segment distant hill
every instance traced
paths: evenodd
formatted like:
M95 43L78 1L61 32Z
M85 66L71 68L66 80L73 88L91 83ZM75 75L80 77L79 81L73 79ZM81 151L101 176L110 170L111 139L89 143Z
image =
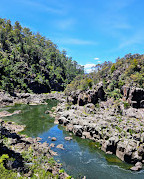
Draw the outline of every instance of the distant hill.
M60 52L55 44L51 41L45 37L40 35L39 33L34 34L30 29L25 27L23 28L17 20L13 26L10 20L2 19L0 17L0 89L2 89L11 92L25 92L44 93L52 91L50 90L55 90L59 91L64 89L68 83L69 83L79 74L84 74L84 66L78 65L76 61L72 61L72 58L68 58L65 51Z
M79 89L83 91L90 89L95 88L98 83L102 83L102 84L107 95L107 96L116 98L117 99L121 97L121 93L120 92L121 88L125 85L131 87L135 87L144 88L144 55L137 54L131 55L132 54L128 54L121 58L117 58L116 63L108 62L104 62L103 64L99 64L97 65L93 68L93 72L89 74L81 75L77 76L67 87L65 91L67 93Z

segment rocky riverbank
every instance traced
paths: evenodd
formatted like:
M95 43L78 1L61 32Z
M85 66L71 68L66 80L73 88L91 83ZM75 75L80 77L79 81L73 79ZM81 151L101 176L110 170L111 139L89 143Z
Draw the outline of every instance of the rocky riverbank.
M0 130L1 137L0 144L0 161L1 165L0 170L3 171L0 175L0 178L6 178L4 177L13 178L18 178L16 177L26 178L72 178L66 174L62 168L61 164L56 162L52 157L57 153L52 150L52 146L45 142L43 143L40 142L41 138L34 138L28 137L19 133L24 130L25 126L21 125L18 125L13 122L6 122L2 119L0 119L0 125L1 123ZM1 106L9 105L10 104L12 105L16 103L26 103L35 104L39 104L44 103L46 99L59 99L60 94L56 94L36 95L26 94L25 98L21 97L13 97L7 94L1 95ZM5 111L0 111L0 118L18 114L22 111L15 111L12 113ZM10 99L13 101L10 103ZM21 95L24 96L24 94ZM7 97L7 102L6 100Z
M112 98L106 101L102 101L96 105L92 103L86 103L83 107L78 104L82 104L82 98L78 98L78 101L81 101L80 103L73 105L69 103L64 102L58 105L55 111L55 119L56 117L55 123L57 123L66 126L66 130L72 132L77 136L90 139L96 142L96 146L97 145L105 152L110 154L114 154L123 161L136 165L130 169L132 170L138 170L142 169L142 163L144 163L144 122L143 118L144 114L144 109L142 108L138 109L130 107L126 109L122 100L115 102Z
M48 99L55 99L61 102L65 101L64 100L63 96L65 95L62 93L56 92L44 94L38 94L22 93L17 93L10 95L9 93L5 92L0 92L0 107L2 107L8 105L13 105L17 103L28 104L32 105L43 104L48 104L45 101Z

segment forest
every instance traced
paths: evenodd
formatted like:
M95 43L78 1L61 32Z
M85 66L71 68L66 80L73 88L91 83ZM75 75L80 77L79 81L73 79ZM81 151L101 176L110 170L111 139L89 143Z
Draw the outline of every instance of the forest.
M66 51L64 49L62 52L58 49L57 45L50 40L43 36L38 33L33 33L30 29L26 27L22 27L17 20L13 26L10 20L0 18L0 89L7 91L12 94L12 93L17 92L45 93L52 91L60 91L64 90L67 85L79 74L84 74L84 67L80 65L75 61L73 61L71 57L67 57Z
M122 97L121 92L122 86L134 87L143 88L144 88L144 55L136 54L128 54L121 58L117 58L115 63L110 62L110 61L99 64L93 67L92 72L88 74L79 75L69 84L65 90L66 94L68 94L72 91L79 90L77 89L84 91L90 89L95 88L97 84L102 83L103 86L106 93L108 97L113 97L114 99L118 99Z

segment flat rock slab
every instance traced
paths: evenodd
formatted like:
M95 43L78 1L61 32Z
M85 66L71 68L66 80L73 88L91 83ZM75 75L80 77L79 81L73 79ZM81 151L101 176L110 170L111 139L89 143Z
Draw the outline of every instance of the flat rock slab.
M21 110L17 110L17 111L12 112L14 113L9 113L8 111L4 111L0 112L0 117L3 117L12 116L12 115L21 113Z
M71 138L73 137L65 137L65 140L69 140L68 141L73 139Z
M56 148L58 148L64 150L63 144L59 144L59 146L58 144Z

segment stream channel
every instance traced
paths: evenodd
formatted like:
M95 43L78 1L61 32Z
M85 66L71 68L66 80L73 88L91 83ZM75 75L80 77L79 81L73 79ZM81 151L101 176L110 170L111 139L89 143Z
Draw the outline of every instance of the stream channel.
M27 125L23 133L31 137L40 137L42 138L41 142L54 143L56 147L59 144L63 144L65 150L58 149L55 147L51 149L59 154L53 158L61 163L64 169L67 173L75 178L82 178L82 176L86 176L87 179L144 179L144 169L139 172L133 172L128 169L132 166L120 160L115 156L106 154L95 146L95 143L89 140L83 139L77 137L72 134L71 135L73 139L69 141L63 139L67 136L70 136L70 133L66 131L64 127L54 124L54 119L47 114L45 114L45 110L51 110L52 107L57 105L57 100L48 100L48 105L32 105L18 104L14 106L1 108L0 111L5 110L12 112L19 110L23 111L19 114L14 115L9 117L5 117L4 120L13 121L17 123ZM51 137L55 137L58 139L55 141L51 141Z

